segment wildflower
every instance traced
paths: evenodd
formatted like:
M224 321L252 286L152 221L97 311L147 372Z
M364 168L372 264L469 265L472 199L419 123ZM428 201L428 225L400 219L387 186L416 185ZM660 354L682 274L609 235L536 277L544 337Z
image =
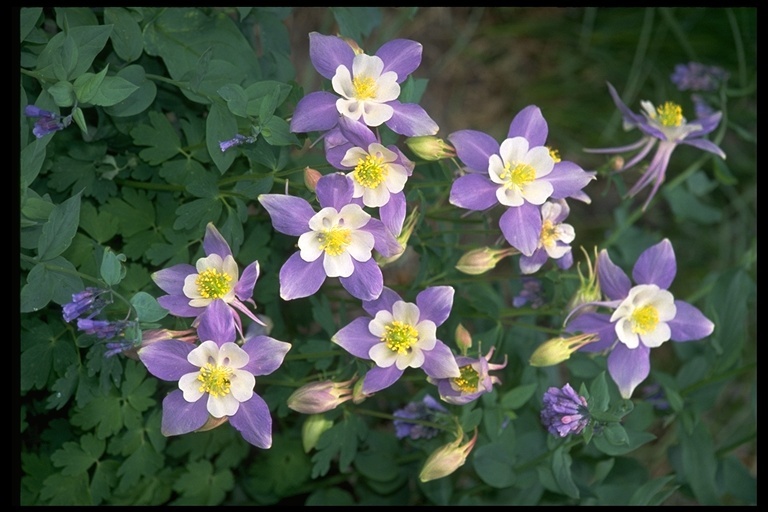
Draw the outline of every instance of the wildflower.
M444 477L450 475L465 463L467 457L472 450L478 438L478 431L476 428L473 438L463 445L461 445L464 438L463 431L459 428L456 439L450 443L442 446L433 452L426 461L420 473L419 478L421 482L426 482Z
M33 133L37 138L41 138L47 135L65 128L71 124L72 120L71 114L65 117L49 111L40 108L34 105L27 105L25 108L25 115L29 117L37 118L33 129Z
M489 362L496 348L492 347L486 355L475 358L460 356L455 357L460 373L459 377L442 378L438 379L427 377L429 382L438 386L438 391L442 400L455 405L463 405L476 399L483 394L492 391L493 385L502 383L497 376L491 376L489 372L505 368L507 364L507 357L505 356L503 364L493 364Z
M515 254L519 254L518 250L512 247L503 249L492 249L489 247L478 248L471 250L463 254L459 259L455 267L460 272L471 275L477 275L482 274L494 268L498 262L507 257Z
M437 161L443 159L456 157L456 150L442 139L431 135L425 135L427 136L411 137L405 140L405 144L409 147L414 154L420 158L427 161Z
M256 137L247 137L240 134L236 134L234 138L227 140L219 142L220 148L222 152L224 152L233 147L241 145L248 143L252 143L256 141Z
M595 258L595 265L593 266L590 258L586 251L582 246L581 249L585 256L588 272L586 277L582 274L580 264L577 267L580 284L578 289L568 303L568 310L577 310L581 312L585 311L579 307L589 302L599 301L601 297L601 292L597 275L597 264L598 260L597 251L597 247L594 248Z
M113 339L118 337L128 328L133 324L133 322L127 321L114 321L100 320L84 319L80 318L77 322L78 329L89 335L93 335L101 339Z
M266 336L247 337L242 347L235 343L236 333L234 326L228 322L210 322L201 325L198 330L202 344L195 345L177 340L161 340L141 348L138 355L151 374L163 380L178 382L178 387L164 398L161 426L161 433L166 436L178 435L221 424L226 419L241 433L246 441L260 448L270 448L272 441L271 429L272 421L267 403L254 392L255 377L270 374L280 366L291 345ZM226 318L228 305L222 301L215 301L209 306L215 318Z
M572 225L562 222L568 215L570 210L565 199L546 201L540 208L541 218L541 230L537 249L529 256L521 255L519 262L521 273L526 274L532 274L539 270L549 257L556 261L557 266L562 269L567 269L574 264L570 244L575 238L575 231Z
M318 91L306 95L297 104L290 125L290 131L303 133L315 131L325 132L335 127L339 121L340 116L375 127L385 124L393 131L406 137L437 134L439 128L422 107L413 103L402 103L397 99L400 95L400 85L421 63L422 45L412 40L396 39L383 44L373 56L356 52L343 38L311 32L309 36L309 51L312 64L321 75L331 81L334 92Z
M108 296L109 290L95 287L87 287L82 291L72 294L72 301L63 306L63 317L66 323L82 317L83 318L90 319L101 312L103 308L112 303L112 298L110 293Z
M590 416L585 398L577 394L567 382L562 388L550 387L543 396L543 407L541 411L541 421L552 435L563 437L573 434L580 434L590 421Z
M334 409L341 404L353 398L351 385L356 379L356 377L343 382L324 381L320 382L313 382L302 386L292 393L287 400L287 404L289 408L300 413L307 414L316 414L328 411Z
M650 350L669 340L682 342L701 339L713 333L714 325L701 311L689 303L675 299L668 289L676 275L676 264L674 251L669 240L665 239L642 252L631 271L635 286L625 272L612 262L606 250L601 251L598 260L598 278L600 286L608 301L588 303L580 307L598 306L612 309L611 314L587 312L574 317L575 310L566 317L566 329L570 332L595 333L598 337L598 341L586 345L580 349L591 352L610 351L607 360L607 367L623 398L629 399L637 385L647 377L650 371Z
M648 185L653 184L651 191L643 206L644 211L663 182L671 155L675 148L681 144L689 145L714 154L724 159L726 155L716 144L704 138L718 126L723 114L719 111L707 116L697 118L695 122L689 123L683 115L681 107L673 102L667 102L657 108L649 101L641 101L643 111L641 115L635 114L624 104L613 86L609 83L609 91L617 107L623 116L625 129L638 128L644 135L636 142L625 146L584 150L591 153L623 153L635 150L640 150L617 172L622 172L636 165L657 145L657 149L646 171L628 192L628 197L633 197Z
M416 401L410 402L403 408L394 411L393 415L396 419L393 421L395 428L395 434L398 439L402 439L408 437L413 440L422 439L429 439L434 437L440 432L437 428L427 425L416 423L409 420L415 420L425 422L435 422L439 420L441 415L448 414L448 410L438 402L431 395L425 395L421 401Z
M449 201L453 205L470 210L482 211L499 204L507 207L499 221L499 226L507 242L526 256L532 256L539 245L542 226L542 217L538 207L550 199L565 199L569 197L589 203L589 198L582 190L595 176L595 172L587 172L574 163L554 158L549 148L544 146L548 132L548 126L538 107L531 105L522 110L511 122L507 138L499 145L490 135L474 130L462 130L453 133L447 137L456 149L458 157L466 166L466 174L453 181Z
M670 75L670 79L681 92L686 90L707 92L717 90L729 77L729 73L717 66L707 66L701 63L695 62L690 62L687 64L677 64L674 69L674 72Z
M531 277L523 277L522 280L523 287L519 294L513 298L513 307L520 308L530 303L532 309L536 309L545 303L541 295L541 282L539 279Z
M316 213L310 204L303 198L279 194L261 194L258 199L270 215L275 229L282 233L299 237L298 244L300 250L293 254L282 267L279 274L281 296L285 301L310 296L318 290L327 277L339 277L342 285L352 296L362 300L372 300L380 295L383 284L383 274L371 254L374 248L384 256L391 256L403 250L380 220L372 217L357 204L352 203L353 185L350 179L338 173L323 176L318 182L316 191L321 210Z
M552 366L569 359L572 353L584 346L597 340L597 334L583 334L567 337L557 337L548 340L538 347L530 357L529 362L530 366L541 367Z
M263 323L247 308L245 303L255 304L252 298L254 286L259 276L259 263L255 261L246 267L241 276L229 245L212 223L208 223L203 241L203 248L206 256L197 260L195 266L187 264L178 264L152 274L152 280L167 294L157 298L158 303L172 314L181 317L195 317L194 327L205 318L215 322L224 321L233 323L238 332L242 333L242 324L237 312L239 310L257 323ZM217 308L225 317L213 318L209 315L201 316L213 303L223 301L229 308Z
M405 219L399 233L396 238L401 250L390 257L384 257L379 254L376 256L376 260L380 267L383 267L398 260L405 252L408 246L408 242L412 234L419 219L418 207L414 207Z
M425 289L417 295L415 304L403 301L398 294L385 286L377 300L363 301L363 308L371 317L359 317L337 332L331 340L356 357L373 361L375 365L368 371L363 380L361 392L367 396L390 386L401 377L407 367L420 368L429 376L437 379L462 376L449 347L436 337L436 329L448 318L453 303L454 289L449 286L436 286Z

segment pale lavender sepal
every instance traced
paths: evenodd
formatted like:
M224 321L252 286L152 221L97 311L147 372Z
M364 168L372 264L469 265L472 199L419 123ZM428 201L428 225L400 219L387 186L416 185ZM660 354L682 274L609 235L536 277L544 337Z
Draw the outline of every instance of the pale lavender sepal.
M374 259L372 258L365 262L359 262L353 258L352 262L354 266L354 270L349 277L340 277L339 280L343 287L353 296L361 300L371 300L377 298L381 293L383 286L383 276L380 268Z
M609 89L609 92L613 99L616 106L619 110L625 122L633 126L637 126L643 123L645 120L643 116L636 114L622 101L614 87L610 83L606 83Z
M489 162L491 156L500 152L500 144L492 137L486 133L474 130L460 130L449 134L448 139L456 150L458 158L468 167L468 170L479 173L488 174Z
M399 192L391 195L389 201L379 208L381 220L384 225L393 236L398 236L402 230L406 213L406 201L404 192Z
M332 341L343 348L352 355L359 358L370 360L369 352L372 347L382 341L370 333L369 326L371 318L367 317L358 317L341 329L332 337Z
M460 376L460 371L453 354L448 346L440 340L437 340L435 347L431 350L425 353L425 361L421 367L428 376L436 379L447 378L454 378Z
M230 246L221 234L216 228L213 223L209 222L207 225L203 241L203 247L206 255L217 254L223 259L232 254Z
M387 287L383 287L382 291L378 298L370 301L365 301L361 304L364 310L373 317L380 311L385 310L391 313L393 310L393 306L395 302L403 300L395 291Z
M329 92L323 91L315 91L304 96L296 105L290 124L290 131L293 133L306 133L316 131L324 131L329 130L337 125L340 115L336 106L337 96Z
M387 368L383 368L376 366L372 367L366 374L363 381L362 390L364 394L369 395L391 386L393 384L401 377L404 372L403 370L399 370L395 364Z
M195 345L177 340L161 340L143 347L138 352L138 356L140 360L147 368L150 373L161 380L170 381L177 381L185 374L194 372L197 368L187 360L187 356L195 347Z
M197 316L202 312L203 308L192 307L188 304L190 299L182 295L165 295L157 298L158 303L164 308L168 310L172 315L180 317L193 317Z
M360 230L369 232L374 238L374 247L383 257L390 257L401 253L403 248L393 234L381 220L372 217Z
M409 137L432 135L438 134L439 127L437 124L420 105L413 103L401 103L398 99L385 103L393 108L393 116L384 124L396 133Z
M545 145L548 134L548 125L541 112L540 108L534 105L530 105L519 112L512 121L509 128L507 138L522 137L527 138L530 148Z
M239 431L245 440L249 443L259 448L268 449L272 446L272 419L266 402L257 394L253 394L251 398L245 402L241 402L237 411L234 415L229 418L229 421L234 428Z
M254 288L260 273L260 267L258 261L254 261L244 269L234 289L236 296L241 300L246 301L252 299Z
M712 132L720 123L722 116L722 112L718 111L710 115L701 118L697 118L693 123L700 125L701 129L693 131L687 134L686 138L697 139Z
M281 233L293 236L299 236L309 230L309 221L316 213L308 202L304 199L300 197L281 194L263 194L258 196L259 201L269 214L275 230Z
M450 192L449 202L454 205L463 208L476 211L482 211L492 207L498 203L496 192L500 185L492 182L486 175L478 174L467 174L460 177L453 182Z
M621 396L626 399L631 398L633 391L650 374L650 349L641 343L636 349L629 349L623 343L618 343L608 356L607 361L607 366L609 373L619 389Z
M339 37L323 35L317 32L311 32L309 35L309 54L311 62L320 75L330 80L333 78L339 65L342 65L351 71L355 54L351 46Z
M565 270L569 269L573 264L573 252L574 251L570 250L561 257L555 260L556 264L560 269ZM559 241L558 240L557 245L560 246L566 245Z
M508 208L502 215L499 220L499 226L505 238L510 245L519 250L523 255L531 256L538 246L541 231L542 221L539 207L525 202L522 206Z
M319 290L326 278L326 274L323 265L323 259L321 256L313 262L306 262L300 258L300 252L297 251L284 263L279 272L280 291L280 295L283 300L291 300L310 296Z
M367 150L369 145L377 141L376 135L365 123L360 120L356 121L343 116L339 120L339 134L353 146L359 147ZM339 141L335 141L334 145L338 145Z
M432 286L420 292L416 297L416 304L419 308L420 314L419 320L431 320L437 327L445 322L449 316L452 308L455 291L453 287L449 286Z
M321 177L316 184L316 196L321 207L332 207L339 211L353 200L354 186L351 179L341 173L332 173Z
M581 314L568 323L566 330L570 334L585 333L593 333L598 335L599 339L596 341L585 345L578 350L586 352L599 352L611 348L617 338L614 324L610 322L610 316L598 313L587 312Z
M405 39L395 39L385 43L376 51L375 55L381 58L384 64L383 73L389 71L394 71L397 75L397 82L402 83L411 73L417 69L421 62L422 54L422 45L416 41Z
M576 164L570 161L556 162L551 172L545 179L553 185L553 190L551 197L555 199L564 199L575 196L580 193L585 186L595 179L596 174L594 171L590 172L585 171Z
M676 300L675 305L677 310L675 318L668 322L671 332L671 339L676 342L683 342L697 340L707 337L714 331L714 323L704 316L704 314L696 307L684 301Z
M281 341L265 335L260 335L247 339L241 348L249 355L249 361L242 369L256 376L268 375L278 369L282 364L287 353L291 348L291 344L286 342Z
M674 251L672 245L669 240L665 239L643 251L638 258L633 268L632 275L634 282L638 284L654 284L663 289L668 289L675 277L676 273L676 263Z
M181 390L177 389L170 393L164 398L162 409L161 432L164 436L169 436L185 434L196 430L202 427L208 419L209 415L207 409L206 400L205 396L195 402L188 402L183 398L183 394Z
M213 340L219 346L225 343L235 341L236 337L236 327L232 317L237 315L223 299L216 299L209 304L199 316L198 331L198 336L201 341Z
M540 269L546 262L548 258L548 253L542 248L540 248L535 250L531 256L526 256L522 254L519 259L519 266L521 273L526 275L534 273Z
M196 268L192 265L183 263L174 265L168 268L154 272L151 277L155 284L168 294L177 295L183 295L184 280L188 275L197 273Z
M695 147L702 150L712 153L718 156L723 159L725 159L726 155L719 146L710 141L706 139L700 138L702 139L688 139L680 141L680 144L683 144Z
M598 280L601 289L605 296L612 300L622 300L627 297L632 285L629 278L623 269L613 263L608 254L607 250L603 249L599 253L597 266Z

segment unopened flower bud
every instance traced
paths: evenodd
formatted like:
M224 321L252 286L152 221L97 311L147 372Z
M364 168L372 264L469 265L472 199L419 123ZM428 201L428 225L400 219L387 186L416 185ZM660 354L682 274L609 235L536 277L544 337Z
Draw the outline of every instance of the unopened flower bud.
M290 409L305 414L316 414L332 410L345 401L352 399L352 390L349 386L357 379L354 377L350 380L338 383L331 381L314 382L305 385L296 390L288 399L287 404Z
M472 339L471 335L467 329L460 323L455 330L455 339L456 343L460 350L463 355L466 355L467 351L472 345Z
M597 276L598 258L597 251L597 247L594 248L595 256L595 263L593 265L585 249L580 247L585 256L588 273L586 277L582 274L580 267L580 262L577 266L577 270L580 282L580 286L567 305L568 310L573 311L589 303L599 301L602 293ZM580 312L585 312L589 310L581 308ZM596 309L593 306L592 310Z
M353 387L352 397L353 395L352 402L355 404L359 404L363 402L367 398L372 395L363 392L363 385L364 379L359 379Z
M448 144L442 139L431 135L423 136L411 137L405 140L406 144L415 155L424 160L431 161L435 161L443 159L455 157L456 153L455 148Z
M456 264L456 268L461 272L466 274L477 275L482 274L494 268L499 261L510 255L519 254L518 250L512 247L504 249L492 249L488 247L478 248L465 253Z
M315 169L311 168L307 166L304 171L304 184L311 192L315 192L317 181L323 176L320 172Z
M333 426L333 421L324 417L322 414L314 414L307 417L302 426L302 443L305 453L308 453L316 446L319 439L323 432L324 432Z
M383 267L398 260L405 252L409 239L413 232L419 218L418 211L418 207L414 207L410 214L406 217L400 234L396 237L398 242L402 248L402 251L390 257L383 257L377 253L376 260L379 266Z
M473 448L477 440L478 434L477 428L472 439L463 445L461 445L464 435L460 428L456 440L441 447L434 451L427 459L420 473L419 478L421 482L426 482L444 477L450 475L465 463L467 457Z
M597 340L598 335L593 333L572 336L567 338L558 337L550 339L538 347L531 356L529 362L532 366L539 367L553 366L569 359L572 353L584 346Z

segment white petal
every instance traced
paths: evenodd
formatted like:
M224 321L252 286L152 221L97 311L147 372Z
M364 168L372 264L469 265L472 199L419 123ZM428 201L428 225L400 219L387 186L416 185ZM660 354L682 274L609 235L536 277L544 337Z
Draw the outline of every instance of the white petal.
M319 231L333 227L338 223L339 213L334 207L324 207L310 219L309 224L310 229L314 231Z
M341 161L341 165L352 168L356 167L360 161L365 159L369 154L362 148L358 147L354 147L347 150L344 157Z
M543 180L535 180L522 186L522 195L527 201L535 205L541 205L552 195L554 188L550 182Z
M382 103L376 103L369 101L362 102L362 116L365 123L369 126L376 127L390 120L394 113L394 109L389 105Z
M339 98L336 102L337 111L342 115L354 121L358 121L363 113L363 106L358 100Z
M196 263L196 268L199 274L208 269L215 269L221 271L223 267L223 260L219 255L214 253L206 257L198 259Z
M234 369L239 369L246 365L249 361L249 355L239 346L235 343L231 342L227 342L220 347L217 359L217 365L224 366Z
M402 166L397 164L389 164L388 174L387 175L384 182L389 192L393 193L397 193L403 190L405 183L407 182L408 176L406 169Z
M418 349L413 349L412 351L406 354L398 354L396 361L396 365L398 369L403 370L409 367L418 368L422 366L424 362L425 357L422 351Z
M502 184L506 182L500 176L504 171L504 164L500 156L495 154L490 156L489 160L488 169L490 179L495 183Z
M254 394L255 379L254 375L246 371L240 370L235 370L230 378L231 388L230 386L230 391L234 398L240 402L248 401Z
M532 149L527 153L525 161L536 170L536 177L540 177L548 175L552 170L554 166L554 162L548 149L543 146L539 146Z
M304 261L309 262L315 261L324 252L321 248L317 233L313 231L301 234L298 240L298 246L300 249L300 256Z
M436 344L436 324L429 320L424 320L415 325L418 333L418 338L417 347L422 350L432 350Z
M671 330L668 324L663 322L659 322L654 330L651 332L640 336L642 343L649 348L654 348L659 346L671 338Z
M551 222L555 223L555 219L559 216L562 210L561 204L548 201L542 205L540 210L541 212L542 220L548 220Z
M192 403L198 401L203 396L204 392L200 391L200 383L197 379L199 372L192 373L186 374L179 379L178 384L179 388L183 393L183 398L188 402Z
M183 292L185 296L191 299L197 299L202 298L199 292L196 282L199 274L190 274L185 277L184 282L183 288Z
M369 357L374 361L376 365L383 368L387 368L395 364L397 357L397 353L388 348L385 343L378 343L373 345L369 351Z
M384 65L382 59L377 56L373 56L365 54L356 54L353 60L352 71L354 78L363 77L369 77L377 80L381 75Z
M514 207L521 206L524 202L524 197L521 190L515 186L509 189L503 186L496 189L496 197L501 204Z
M357 204L346 204L340 211L338 225L354 230L356 230L366 225L371 218L371 215L366 212Z
M529 142L523 137L506 138L501 144L499 153L503 162L515 165L518 163L524 162L529 149Z
M556 226L556 238L564 243L568 244L572 242L575 238L575 230L572 225L563 223Z
M219 349L218 345L214 341L206 340L188 354L186 359L192 364L198 367L202 367L209 363L214 365L218 361Z
M381 158L383 162L388 163L394 162L397 158L398 155L381 144L376 142L369 144L368 151L369 154Z
M366 206L374 208L380 207L388 203L391 194L387 188L385 182L374 188L364 188L362 196L363 198L363 202Z
M376 84L376 93L373 98L374 101L383 103L397 99L400 96L401 88L397 81L397 74L393 71L388 71L380 76Z
M374 336L380 338L384 337L386 326L393 322L394 318L390 312L385 310L381 310L376 313L374 318L370 321L369 326L369 332Z
M639 338L637 334L632 331L632 323L626 318L621 318L616 324L615 329L619 340L631 349L637 348L639 344Z
M543 246L548 256L553 259L559 259L571 250L571 247L568 246L558 245L554 243Z
M347 251L351 257L358 261L363 262L368 261L372 256L372 251L374 244L374 238L372 234L367 231L351 231L351 241L347 249Z
M348 252L343 252L342 254L335 256L325 253L323 263L324 269L328 277L348 277L354 272L354 267L351 256Z
M220 418L226 416L231 416L235 414L239 408L240 402L230 393L220 397L215 397L211 395L208 395L207 408L210 415L216 418Z
M346 98L350 98L354 97L354 89L351 75L349 69L342 65L339 65L333 78L332 81L333 90L338 94Z
M407 303L403 301L396 301L393 306L393 314L394 320L399 321L412 326L416 326L419 321L420 313L419 307L412 303Z

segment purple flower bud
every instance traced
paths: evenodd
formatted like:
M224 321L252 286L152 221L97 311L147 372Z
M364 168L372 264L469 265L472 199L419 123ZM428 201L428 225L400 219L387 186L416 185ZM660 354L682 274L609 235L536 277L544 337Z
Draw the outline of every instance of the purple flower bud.
M350 380L338 383L331 381L314 382L304 385L291 394L287 401L288 407L295 411L305 414L317 414L331 410L335 408L342 403L352 399L353 395L350 385L357 379L354 377Z
M84 332L85 334L94 335L101 339L114 339L121 335L126 329L129 326L130 322L124 321L117 321L113 322L104 320L81 319L77 321L78 329Z
M397 418L393 421L396 431L396 438L401 439L408 437L415 439L429 439L434 437L440 432L436 428L416 423L410 420L433 422L438 419L439 415L448 413L447 409L429 395L425 395L422 401L408 403L404 408L394 411L393 415Z
M222 141L219 143L221 151L224 152L233 147L248 143L252 143L255 142L255 138L251 137L247 137L238 133L234 138L228 140Z
M29 117L34 117L38 118L33 129L33 133L37 138L41 138L49 134L67 127L72 121L71 115L64 117L52 112L40 108L34 105L27 105L25 108L25 115Z
M72 295L72 301L63 306L63 317L66 322L70 322L73 320L84 316L89 319L99 313L104 307L112 302L110 298L103 297L107 290L94 287L88 287L83 290Z
M541 412L541 418L542 422L549 432L555 436L564 437L570 434L580 434L590 421L590 416L585 398L577 394L570 385L566 384L563 388L551 387L544 393L543 400L544 407Z

